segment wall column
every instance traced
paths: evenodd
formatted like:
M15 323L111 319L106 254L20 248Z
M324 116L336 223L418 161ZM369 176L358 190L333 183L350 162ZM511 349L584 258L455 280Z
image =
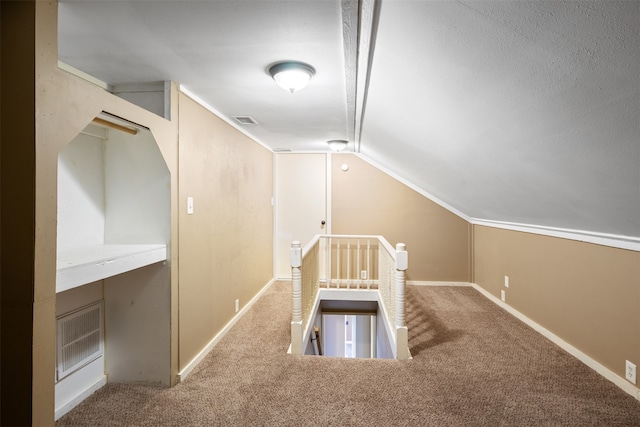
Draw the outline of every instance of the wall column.
M1 224L0 235L0 351L1 425L32 425L33 357L33 325L35 234L35 73L36 1L0 1L1 36L0 59L0 211Z

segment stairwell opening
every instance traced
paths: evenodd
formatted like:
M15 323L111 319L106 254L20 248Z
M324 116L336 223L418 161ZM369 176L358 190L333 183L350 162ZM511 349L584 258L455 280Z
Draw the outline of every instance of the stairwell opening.
M383 316L379 315L378 303L374 301L328 300L322 300L319 307L305 354L332 357L355 358L393 358L391 347L383 320Z

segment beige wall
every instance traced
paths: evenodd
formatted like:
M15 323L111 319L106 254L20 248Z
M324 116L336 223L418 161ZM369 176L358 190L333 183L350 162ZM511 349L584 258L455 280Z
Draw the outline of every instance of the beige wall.
M180 137L179 141L180 163L180 352L180 368L184 368L235 315L235 300L239 299L241 308L273 277L273 209L271 203L273 188L273 153L257 144L181 93L179 100ZM186 199L189 195L194 198L194 215L186 215Z
M624 377L625 359L640 367L640 253L570 240L480 226L474 226L474 245L475 283L499 298L501 289L506 289L506 303L552 332L619 375ZM504 275L509 276L510 288L504 288Z
M353 154L333 154L331 170L331 230L333 234L372 234L383 235L393 246L399 242L406 243L409 256L408 280L425 281L470 282L470 227L467 221L459 217L406 186ZM346 173L341 170L341 164L346 164L350 167Z

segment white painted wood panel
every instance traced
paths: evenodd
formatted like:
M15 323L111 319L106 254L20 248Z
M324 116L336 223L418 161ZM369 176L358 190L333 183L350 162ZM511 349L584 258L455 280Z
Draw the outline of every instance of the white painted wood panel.
M105 143L104 153L105 163L105 229L104 242L108 244L167 243L170 237L170 175L168 169L152 135L147 131L141 131L135 136L116 131L109 131L109 138Z
M106 372L110 382L119 383L136 383L166 386L170 386L171 326L171 314L169 308L171 289L171 271L169 266L157 263L122 274L110 277L104 280L105 310L105 325L107 343L105 350Z
M57 420L76 406L92 393L106 384L107 380L104 367L104 357L100 356L99 358L93 361L73 374L60 381L55 384L55 419Z
M345 357L345 316L342 314L323 314L323 333L322 338L324 355L331 357Z
M151 245L97 245L86 247L79 247L58 252L56 284L56 292L62 292L80 286L155 263L166 260L167 256L166 245L161 244Z
M80 287L74 288L64 292L60 292L56 294L56 318L76 310L80 307L83 307L99 301L103 299L103 282L100 280Z
M64 250L68 248L101 244L104 238L105 218L105 202L103 156L103 139L97 136L105 137L104 129L89 125L86 130L95 137L84 134L80 134L59 153L58 162L58 229L57 242L58 250Z

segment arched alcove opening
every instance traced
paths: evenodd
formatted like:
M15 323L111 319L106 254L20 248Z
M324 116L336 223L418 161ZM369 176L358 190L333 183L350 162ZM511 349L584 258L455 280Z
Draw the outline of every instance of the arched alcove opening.
M55 405L57 419L107 382L170 385L171 338L170 333L171 276L167 258L171 226L170 202L171 180L170 172L151 132L142 126L102 113L61 150L58 157L56 314L57 324Z

